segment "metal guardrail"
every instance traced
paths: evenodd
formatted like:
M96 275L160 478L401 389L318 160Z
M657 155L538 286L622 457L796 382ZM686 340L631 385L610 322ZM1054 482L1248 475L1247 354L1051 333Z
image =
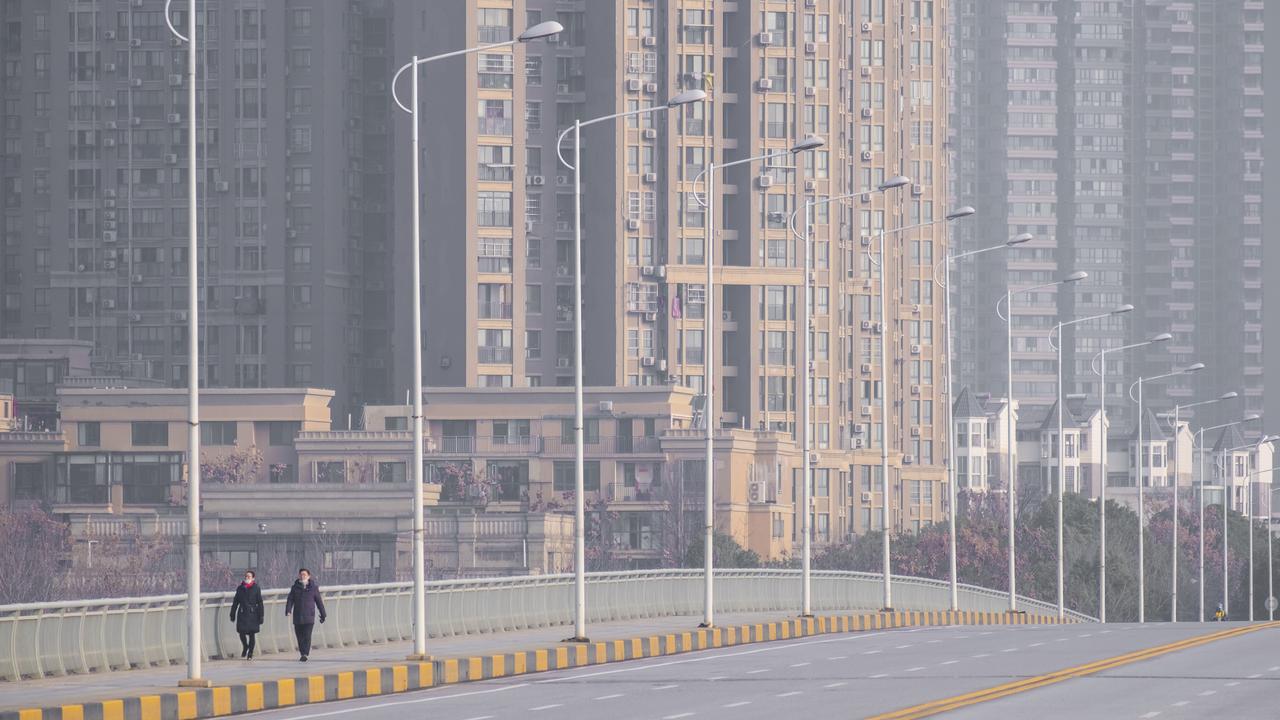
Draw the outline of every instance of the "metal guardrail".
M0 606L0 680L11 680L161 666L185 661L185 595L164 596ZM461 636L565 625L573 623L573 575L552 575L428 582L428 630L431 637ZM592 623L700 614L702 605L702 570L652 570L588 574L588 618ZM322 587L329 620L315 629L314 646L328 648L409 640L412 636L411 583ZM718 613L782 612L799 609L800 573L795 570L716 570ZM812 605L814 611L841 612L878 609L881 601L881 576L873 573L814 571ZM206 657L236 657L240 645L228 612L234 593L207 593L202 604ZM950 594L947 581L895 576L895 610L948 610ZM266 620L256 642L260 653L293 652L294 643L290 621L282 614L287 589L263 591ZM963 610L998 612L1007 609L1007 593L962 584L959 602ZM1021 598L1021 608L1054 615L1054 604ZM1091 623L1097 619L1070 611L1070 618Z

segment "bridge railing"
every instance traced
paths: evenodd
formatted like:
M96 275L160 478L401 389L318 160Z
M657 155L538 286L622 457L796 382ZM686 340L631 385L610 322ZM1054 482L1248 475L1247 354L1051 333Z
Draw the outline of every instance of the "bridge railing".
M186 644L185 595L0 606L0 681L158 666L184 662ZM428 632L431 637L461 636L573 624L573 578L570 574L428 582ZM593 623L702 613L702 570L655 570L588 573L588 618ZM329 619L315 628L314 645L327 648L400 641L412 638L411 583L388 583L321 588ZM799 570L716 570L717 613L783 612L799 610ZM882 576L870 573L814 571L812 607L817 613L879 610ZM236 656L240 644L229 616L233 593L207 593L202 600L205 655L212 658ZM948 610L949 588L947 581L895 576L894 594L896 610ZM291 621L283 615L287 589L263 591L266 620L258 637L259 652L293 652ZM1007 594L962 584L959 601L962 610L997 612L1007 609ZM1020 609L1055 614L1055 605L1020 597ZM1074 620L1095 621L1078 613L1068 613Z

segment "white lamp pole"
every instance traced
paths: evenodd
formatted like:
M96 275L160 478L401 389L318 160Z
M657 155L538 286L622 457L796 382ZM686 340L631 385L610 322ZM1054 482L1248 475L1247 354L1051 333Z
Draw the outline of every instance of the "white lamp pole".
M1275 468L1269 468L1265 471L1260 469L1247 472L1245 478L1244 514L1247 521L1248 543L1247 558L1248 572L1248 588L1249 622L1253 622L1255 618L1254 608L1255 602L1254 580L1255 572L1254 549L1254 531L1255 511L1253 505L1253 478L1263 472L1270 472ZM1233 451L1247 448L1251 448L1257 453L1260 461L1260 450L1263 445L1274 442L1280 438L1275 436L1264 436L1256 444L1234 448ZM1270 537L1270 523L1268 518L1267 532Z
M959 611L957 545L957 507L958 479L956 475L955 451L957 435L954 419L953 362L953 327L950 300L952 267L956 261L986 252L1005 249L1026 243L1034 238L1030 233L1023 233L999 245L949 255L934 266L934 281L943 289L944 297L946 374L945 381L945 397L946 427L949 434L945 447L949 490L949 554L950 608ZM940 267L943 271L941 280L937 280Z
M187 11L187 32L185 36L177 30L170 20L170 0L166 0L164 14L170 32L178 39L187 43L186 79L188 89L187 105L188 183L188 325L188 491L186 500L188 506L187 551L187 678L179 682L179 686L208 687L212 683L202 678L203 649L201 615L200 485L201 481L200 454L199 373L198 220L198 169L196 111L196 1L189 0Z
M581 142L581 129L590 125L622 118L665 111L707 98L703 90L689 90L674 96L664 105L657 105L585 120L578 119L558 136L556 149L561 164L574 171L575 232L574 237L574 280L575 306L573 310L574 328L575 428L575 634L572 641L586 642L585 539L584 472L585 468L584 411L584 385L582 325L582 275ZM571 132L574 136L574 155L572 163L566 160L562 152L563 139Z
M1173 456L1172 460L1173 478L1171 485L1173 489L1173 534L1171 560L1171 622L1177 623L1178 575L1179 533L1179 489L1178 474L1180 470L1178 436L1182 410L1209 405L1238 397L1238 392L1226 392L1218 398L1185 404L1175 405L1173 420ZM1203 523L1203 500L1200 501L1201 521ZM1203 608L1201 603L1201 619L1203 619ZM1201 529L1201 538L1204 530Z
M1250 415L1241 420L1208 427L1202 427L1197 431L1195 444L1200 448L1199 469L1200 485L1199 516L1200 531L1199 536L1199 567L1198 582L1200 593L1199 602L1200 622L1205 622L1205 542L1204 538L1205 512L1204 487L1206 483L1206 478L1204 464L1207 449L1204 444L1204 432L1221 429L1260 419L1260 415ZM1225 531L1225 518L1226 485L1224 481L1224 533Z
M694 179L692 185L696 189L699 179L705 178L705 197L701 199L694 193L695 200L707 208L706 239L704 246L704 258L706 269L706 283L704 305L705 347L704 407L705 443L704 514L704 612L702 627L712 627L714 622L714 494L713 490L715 421L717 414L714 410L714 348L716 344L714 298L715 209L714 186L715 173L727 168L811 150L824 146L826 141L816 136L808 136L792 147L721 164L714 163L714 157Z
M419 134L419 65L434 61L547 37L564 30L558 22L549 21L532 26L513 40L455 51L423 58L416 56L397 70L391 81L392 98L402 111L410 114L412 123L411 138L412 243L411 250L411 333L413 340L412 359L413 457L411 481L413 488L413 568L414 650L409 659L427 659L426 636L424 500L423 493L424 452L424 425L422 371L421 270L421 160ZM410 106L406 106L397 95L397 82L402 73L414 69L411 75Z
M1007 409L1006 427L1008 448L1008 467L1007 490L1008 512L1008 576L1009 612L1017 612L1016 577L1016 490L1017 478L1016 455L1017 441L1014 417L1012 318L1012 300L1015 295L1028 293L1061 285L1082 281L1088 277L1088 272L1076 271L1059 280L1019 289L1006 288L1006 293L996 304L996 314L1006 321L1007 369ZM1003 301L1005 312L1001 313L1000 306Z
M1057 497L1057 612L1059 620L1065 618L1065 587L1064 509L1065 483L1064 398L1062 374L1062 331L1066 327L1081 323L1127 313L1132 311L1135 307L1126 304L1110 312L1071 320L1058 322L1050 333L1049 338L1050 344L1055 348L1057 356ZM1079 456L1079 446L1077 442L1076 451Z
M1144 499L1145 469L1148 464L1149 454L1143 444L1144 409L1143 398L1143 387L1146 382L1197 372L1205 367L1203 363L1195 363L1183 369L1147 378L1140 377L1129 387L1129 397L1137 403L1137 433L1135 449L1136 467L1138 538L1138 623L1145 623L1145 516ZM1135 398L1133 389L1138 389Z
M1101 428L1100 450L1099 519L1100 536L1099 547L1099 622L1106 623L1106 491L1108 480L1109 422L1106 410L1106 353L1121 352L1170 341L1173 336L1169 333L1162 333L1146 341L1102 350L1094 356L1092 363L1094 370L1100 377L1100 406ZM1201 567L1203 571L1203 546Z
M876 188L865 192L808 199L804 206L804 232L797 232L794 223L796 214L800 212L800 207L792 213L788 224L792 232L803 243L805 273L803 311L803 352L799 365L803 374L799 393L802 398L801 412L803 465L802 480L803 486L801 504L803 514L802 525L802 616L811 616L812 497L812 440L810 412L810 385L813 372L811 350L812 317L811 304L812 271L811 260L811 214L814 207L842 200L883 192L910 184L910 179L904 176L895 176ZM972 208L963 208L966 212L958 218L973 214Z

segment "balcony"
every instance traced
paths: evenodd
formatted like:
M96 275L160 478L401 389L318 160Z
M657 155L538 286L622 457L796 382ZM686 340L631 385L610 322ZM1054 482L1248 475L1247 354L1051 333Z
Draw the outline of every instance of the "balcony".
M543 438L535 436L444 436L428 451L434 455L485 456L531 456L541 454Z

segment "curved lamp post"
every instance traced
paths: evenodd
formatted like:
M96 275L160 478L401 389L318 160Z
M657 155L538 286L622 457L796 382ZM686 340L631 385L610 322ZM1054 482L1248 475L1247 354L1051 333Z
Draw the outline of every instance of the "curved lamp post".
M411 251L411 334L413 339L412 360L412 409L413 455L411 480L413 488L413 594L414 650L409 659L423 660L428 657L426 648L425 559L425 537L423 504L424 428L422 368L421 269L421 162L419 132L419 66L430 62L548 37L564 30L558 22L547 21L530 27L513 40L469 48L428 57L415 56L396 71L391 82L392 99L399 108L410 115L412 124L411 141L412 240ZM410 69L414 70L411 75L410 106L406 106L398 97L397 82L401 75Z

